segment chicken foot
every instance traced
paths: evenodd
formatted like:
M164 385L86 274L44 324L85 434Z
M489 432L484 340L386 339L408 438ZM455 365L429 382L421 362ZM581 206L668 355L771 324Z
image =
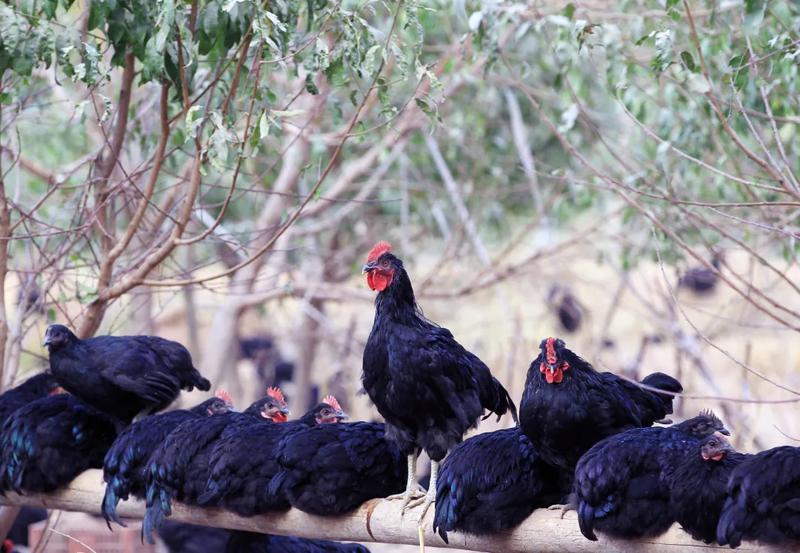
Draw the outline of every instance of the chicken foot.
M401 493L388 496L386 500L402 500L401 514L404 514L412 501L417 501L425 496L421 491L420 485L418 484L416 476L416 467L418 454L416 452L408 456L408 469L407 483L405 491ZM414 503L411 507L415 506L420 503Z

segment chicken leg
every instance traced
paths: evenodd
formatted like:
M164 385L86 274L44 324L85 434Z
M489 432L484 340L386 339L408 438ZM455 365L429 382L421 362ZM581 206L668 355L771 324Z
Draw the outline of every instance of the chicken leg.
M424 495L421 491L416 476L416 467L418 454L415 452L408 456L408 465L407 469L408 473L407 479L407 483L405 491L399 494L395 494L387 497L386 500L403 500L401 513L404 514L412 500L419 501ZM420 503L414 503L415 506Z
M431 461L431 469L430 482L427 491L425 495L412 501L408 506L412 508L423 504L423 508L419 518L419 522L422 523L429 507L435 502L436 497L437 481L439 465L439 462L435 461Z

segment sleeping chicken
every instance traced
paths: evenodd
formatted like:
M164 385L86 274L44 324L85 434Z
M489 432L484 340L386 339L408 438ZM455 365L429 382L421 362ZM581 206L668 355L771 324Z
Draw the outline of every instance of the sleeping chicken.
M405 458L393 443L387 440L383 423L356 422L343 424L319 425L289 434L277 445L276 456L280 469L271 481L269 490L272 495L286 497L292 506L306 512L319 515L334 515L351 511L369 499L383 497L403 490L407 478Z
M17 409L35 400L43 398L57 393L61 391L58 384L52 375L48 372L43 372L29 378L20 384L4 392L0 397L0 428L11 413Z
M674 518L694 539L712 543L716 541L716 531L722 508L727 496L727 485L732 471L750 456L735 451L723 435L715 433L703 442L692 447L678 466L667 478L667 487L670 491L670 508Z
M209 417L193 418L178 425L156 449L149 458L147 465L146 511L142 527L142 535L153 543L152 533L159 528L164 518L170 516L172 500L176 500L193 505L203 491L211 469L210 460L213 448L228 426L243 424L273 424L277 421L285 420L287 410L285 403L276 398L273 394L254 402L242 413L227 413Z
M181 409L147 417L125 428L118 436L105 456L103 467L103 476L106 486L102 508L102 513L109 525L112 520L124 526L116 513L116 507L120 500L127 500L130 495L144 500L146 488L146 466L151 454L179 424L191 419L227 413L233 408L232 399L226 391L220 389L215 396L188 410Z
M551 505L569 494L572 476L568 471L559 470L543 462L528 439L518 427L480 434L468 439L454 448L443 463L439 477L433 526L444 541L448 542L447 531L457 531L478 535L491 534L516 526L531 514L536 508Z
M573 488L581 532L590 540L596 540L595 530L617 537L657 536L669 529L674 520L669 504L670 494L668 478L690 451L695 451L704 440L716 432L728 434L721 421L710 412L703 412L699 416L669 427L658 427L633 429L607 438L594 445L580 460L576 468Z
M717 529L717 539L720 544L738 548L742 540L754 540L768 544L800 544L800 447L781 446L758 453L740 464L733 472L728 483L728 497L725 502Z
M115 437L115 427L110 417L85 404L70 394L57 394L28 403L12 413L3 425L0 435L0 492L11 490L19 493L30 492L50 492L66 485L82 472L90 468L101 468L105 454Z
M251 516L272 510L288 508L289 504L285 496L272 494L268 485L279 469L276 446L282 439L288 435L316 425L329 425L343 420L346 416L334 396L328 396L297 420L278 425L253 425L241 428L235 432L227 432L215 445L209 456L207 484L197 503L203 506L220 506L243 516Z

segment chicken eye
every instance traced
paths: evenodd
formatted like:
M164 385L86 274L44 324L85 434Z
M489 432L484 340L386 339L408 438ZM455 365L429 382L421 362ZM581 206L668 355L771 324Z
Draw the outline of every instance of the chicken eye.
M388 260L385 260L381 262L381 267L385 269L387 269L389 268L389 264Z

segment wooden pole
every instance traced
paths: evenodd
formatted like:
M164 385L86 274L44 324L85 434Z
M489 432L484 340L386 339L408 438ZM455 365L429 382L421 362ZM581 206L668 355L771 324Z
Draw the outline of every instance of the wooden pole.
M217 509L205 509L174 504L171 519L191 523L230 529L320 539L414 545L418 543L418 509L409 511L401 519L399 501L370 500L353 512L343 516L325 517L310 515L294 509L284 512L245 518ZM704 552L730 550L696 541L675 525L669 532L655 539L633 540L608 540L602 537L598 542L587 541L580 533L575 512L570 512L562 519L559 511L538 510L514 530L491 536L470 536L449 532L450 546L446 545L432 530L433 509L431 508L423 524L426 547L446 547L496 553L521 553L534 551L538 553L607 553ZM52 494L19 495L12 493L0 498L0 505L26 505L99 514L104 491L101 470L90 470L82 474L63 490ZM122 517L141 519L144 513L144 505L138 501L121 502L117 511ZM736 551L749 553L790 552L790 548L778 549L746 543Z

